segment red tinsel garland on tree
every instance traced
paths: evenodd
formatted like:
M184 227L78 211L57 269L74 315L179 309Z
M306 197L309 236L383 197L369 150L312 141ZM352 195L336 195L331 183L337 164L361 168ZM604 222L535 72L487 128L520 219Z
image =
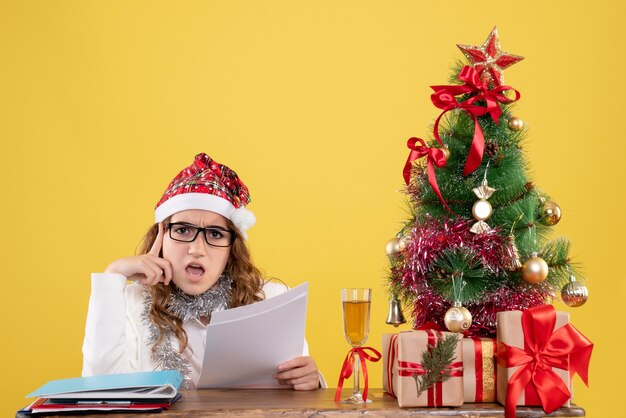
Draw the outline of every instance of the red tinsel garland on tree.
M515 255L506 237L497 229L481 234L470 233L471 222L467 220L435 219L428 219L414 225L405 238L406 246L402 253L404 262L397 266L393 274L407 299L412 300L414 324L417 329L431 320L444 329L443 319L446 312L452 305L450 301L435 292L428 277L433 268L433 261L445 250L464 247L482 260L486 275L497 281L498 276L504 273ZM538 286L531 286L520 280L519 287L500 286L495 292L485 294L481 301L465 304L472 314L473 320L472 326L468 331L468 335L492 336L495 332L495 312L527 308L543 304L551 297L549 288Z

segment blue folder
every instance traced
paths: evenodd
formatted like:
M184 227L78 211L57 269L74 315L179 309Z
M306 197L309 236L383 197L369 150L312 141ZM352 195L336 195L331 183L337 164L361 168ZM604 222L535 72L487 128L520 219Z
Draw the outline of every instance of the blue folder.
M173 399L177 394L183 379L182 375L177 371L155 371L151 372L142 372L94 376L65 379L51 381L28 395L26 397L39 397L53 399Z

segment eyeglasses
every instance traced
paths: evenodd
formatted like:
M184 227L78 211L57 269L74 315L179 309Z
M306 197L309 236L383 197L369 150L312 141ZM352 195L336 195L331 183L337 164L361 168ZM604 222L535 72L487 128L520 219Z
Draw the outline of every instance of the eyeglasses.
M206 242L209 246L216 247L228 247L232 245L236 237L235 231L216 226L212 226L204 228L185 223L170 223L168 226L170 238L176 241L189 243L194 241L202 231Z

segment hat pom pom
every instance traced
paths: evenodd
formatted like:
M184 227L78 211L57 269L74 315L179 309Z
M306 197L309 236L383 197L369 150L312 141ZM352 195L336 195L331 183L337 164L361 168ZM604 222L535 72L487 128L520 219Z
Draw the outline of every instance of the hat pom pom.
M242 232L248 229L253 226L256 222L256 218L254 214L249 210L244 207L242 207L234 210L231 216L231 220L236 227Z

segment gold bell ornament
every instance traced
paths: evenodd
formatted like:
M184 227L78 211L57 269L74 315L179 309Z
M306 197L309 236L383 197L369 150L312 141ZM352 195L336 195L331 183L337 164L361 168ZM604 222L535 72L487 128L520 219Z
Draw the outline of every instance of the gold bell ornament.
M396 327L407 322L403 314L400 301L395 294L394 294L389 302L389 310L387 319L386 324L392 325Z

